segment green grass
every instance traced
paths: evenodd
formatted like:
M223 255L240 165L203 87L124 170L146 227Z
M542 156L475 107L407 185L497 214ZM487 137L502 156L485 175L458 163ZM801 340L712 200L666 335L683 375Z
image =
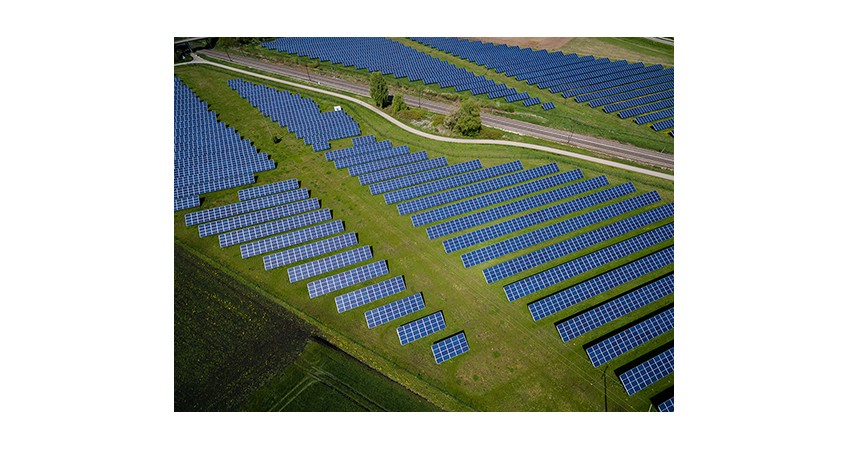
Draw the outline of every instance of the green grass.
M592 367L582 349L562 343L553 326L555 318L533 322L522 299L511 304L505 300L501 283L486 285L479 268L464 269L458 255L446 256L439 240L429 242L424 229L413 229L408 218L399 216L394 206L385 205L381 196L373 196L353 178L329 164L323 157L269 120L227 87L226 80L237 77L222 69L200 66L176 66L175 73L220 114L220 119L239 131L280 164L276 170L259 174L257 185L295 177L345 224L347 231L357 231L361 244L372 246L376 260L387 259L391 276L404 275L408 290L383 301L379 305L421 290L428 308L409 319L443 310L448 328L436 335L401 347L394 329L405 321L397 321L369 330L361 314L366 307L340 314L335 310L332 294L309 300L305 281L289 285L283 270L265 271L257 258L242 260L237 246L221 250L215 237L199 239L195 227L185 227L182 212L174 215L175 240L216 261L244 283L254 287L319 329L320 334L334 345L445 410L535 411L597 411L601 410L646 411L654 391L653 387L629 398L617 380L609 381L605 399L600 370ZM323 112L338 104L359 123L362 133L392 140L393 145L408 145L412 151L427 150L430 158L445 156L450 164L477 158L487 167L518 159L528 168L556 161L563 171L579 167L586 178L605 174L612 185L632 180L639 193L657 189L665 203L673 201L673 183L599 165L527 149L486 145L439 143L399 130L366 108L304 90L299 94L315 99ZM465 330L472 351L436 366L430 348L434 340ZM204 195L203 209L237 201L236 189ZM591 304L602 301L652 279L647 276L591 300ZM350 146L350 138L332 142L333 149ZM630 358L611 362L610 371L628 362ZM584 307L580 305L556 316L560 319ZM558 288L586 280L590 272ZM283 136L281 143L273 144L273 135Z
M510 104L498 99L491 100L484 96L472 96L469 91L457 93L453 88L441 88L436 84L426 85L421 81L411 82L406 78L396 78L390 75L385 76L392 93L400 93L406 98L412 95L420 95L455 102L471 97L478 101L485 112L554 128L600 137L634 145L643 148L674 153L674 139L666 133L652 131L649 125L637 125L631 120L620 119L617 115L604 113L600 108L593 108L531 85L418 43L408 39L398 38L399 42L440 59L513 88L520 92L526 91L535 97L539 97L542 103L551 101L557 105L555 109L545 111L539 106L525 107L516 103ZM359 70L266 49L258 45L231 51L285 64L296 65L308 64L310 69L323 74L367 84L369 73L364 69ZM407 104L415 106L411 100Z
M432 404L417 396L346 354L321 341L310 340L301 356L281 374L253 394L240 409L244 411L439 411Z

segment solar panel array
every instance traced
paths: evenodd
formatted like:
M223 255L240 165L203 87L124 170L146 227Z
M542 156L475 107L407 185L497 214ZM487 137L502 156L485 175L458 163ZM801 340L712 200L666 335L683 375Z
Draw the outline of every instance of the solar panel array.
M388 274L388 267L385 260L381 260L367 265L358 267L350 270L308 283L307 287L310 298L314 298L329 293L363 282Z
M391 191L397 190L443 178L468 172L483 168L478 159L469 161L428 171L413 174L368 185L372 195L382 194Z
M401 326L397 329L397 333L400 340L401 346L410 343L446 328L446 325L442 311L437 312Z
M418 311L424 309L424 300L420 292L410 296L364 312L368 328L372 328Z
M657 405L657 407L658 411L663 412L674 412L674 397L672 397Z
M524 233L506 240L463 254L462 259L464 266L468 268L535 245L609 219L659 201L659 195L655 191L645 194L616 203L530 232Z
M368 135L364 136L361 136L352 138L352 145L355 146L364 145L370 143L377 142L375 136L373 135Z
M320 208L319 200L315 198L310 199L282 205L250 213L201 224L198 227L200 237L204 237L254 225L270 221Z
M510 302L567 280L578 275L602 266L673 238L673 224L668 224L633 237L572 260L505 286L504 289ZM524 267L533 267L544 262L558 258L558 255L550 255L546 253L537 253L530 259L522 259L526 264L510 265L488 274L487 281L494 278L506 276L525 270Z
M540 320L590 298L634 280L673 263L673 255L674 247L672 246L636 260L549 296L528 304L528 308L534 321Z
M393 278L346 293L336 297L335 300L337 311L341 313L358 307L390 296L398 293L404 291L406 287L402 276L398 276Z
M373 172L396 167L416 162L420 162L428 159L428 155L426 151L422 151L388 158L380 159L375 161L348 167L348 172L350 176L357 176Z
M321 112L314 100L286 91L280 91L271 87L253 83L239 79L228 80L229 86L266 116L297 136L316 151L329 149L329 141L343 138L361 135L358 124L342 110L325 112Z
M460 332L460 333L435 343L431 346L436 363L438 364L469 351L469 346L464 332Z
M587 354L594 366L598 367L651 340L674 328L674 307L651 317L591 346L586 348Z
M332 38L289 37L261 43L264 47L282 52L304 56L360 69L366 69L370 72L380 72L385 75L392 75L397 78L407 78L411 81L421 80L425 84L439 84L441 88L454 87L457 92L469 90L474 95L486 95L490 98L498 98L517 94L516 90L474 73L387 38L366 37Z
M344 232L344 225L341 220L338 220L311 227L299 229L295 231L248 243L241 245L240 250L243 259L311 241L339 233ZM266 261L265 267L268 271L268 265Z
M296 189L299 187L299 183L297 179L290 179L273 183L262 185L240 190L238 191L239 201L245 201L260 197Z
M209 109L209 105L198 98L176 75L174 81L174 211L200 206L199 195L248 184L255 182L254 173L272 169L276 166L266 153L258 153L257 149L226 124L217 120L215 111Z
M556 328L564 342L567 342L627 314L674 293L674 274L672 273L635 290L597 306L569 319L557 324Z
M621 374L619 377L627 393L631 396L663 378L673 372L674 360L674 349L673 347L633 368Z
M367 185L413 174L443 167L448 165L446 158L445 156L437 158L381 170L360 175L359 178L361 185Z
M328 161L332 161L336 159L341 159L366 153L391 149L393 144L388 140L383 141L376 142L370 142L362 144L355 144L351 147L335 150L328 151L324 153L325 156Z
M657 92L667 92L673 89L673 68L664 69L661 65L646 65L640 62L612 61L606 58L600 58L540 50L535 51L525 48L454 38L411 38L420 43L464 59L518 80L522 80L541 89L548 89L553 93L562 93L564 98L574 97L577 102L596 101L588 104L592 107L639 98ZM553 107L552 101L542 105L545 110Z
M585 196L552 206L446 240L443 245L447 253L449 253L476 245L482 242L506 235L534 225L585 209L603 202L626 195L636 190L630 182L590 194ZM606 178L602 176L571 185L492 209L432 227L448 227L452 233L466 229L567 198L608 184Z
M498 176L517 171L523 169L519 160L508 163L450 177L437 180L384 194L386 204L392 204L442 191L475 182Z
M237 230L219 235L219 243L221 248L246 242L289 231L306 226L329 220L331 219L331 211L327 208L315 211L304 214L262 224L255 226Z
M304 188L272 195L268 196L208 209L186 214L185 218L186 226L190 226L198 224L228 217L284 204L299 200L303 200L309 197L308 190Z
M379 160L406 155L410 153L408 146L403 145L403 146L394 147L384 150L366 153L335 159L333 161L337 169L341 169L372 162Z
M356 233L351 233L344 234L286 250L276 253L264 256L263 261L265 270L269 270L330 253L359 244ZM314 267L303 267L307 265L301 265L302 275L309 273L319 274L314 272ZM321 267L325 272L334 269L328 268L326 265ZM315 265L320 264L316 260ZM290 280L293 282L299 280Z
M291 283L310 278L364 261L372 258L371 246L364 246L358 248L289 268L288 273L289 280ZM326 241L321 241L323 244L329 241L342 242L336 245L343 245L345 241L334 238ZM351 233L345 236L352 235L355 239L355 233Z

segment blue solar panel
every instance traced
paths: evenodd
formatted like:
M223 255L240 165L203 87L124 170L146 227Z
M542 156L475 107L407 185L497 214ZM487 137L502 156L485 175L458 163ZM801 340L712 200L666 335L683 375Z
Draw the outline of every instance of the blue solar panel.
M673 263L673 257L674 247L672 246L641 258L571 287L552 295L527 305L535 322L576 304L645 275Z
M241 254L243 259L310 241L343 232L344 226L342 220L336 220L331 222L275 236L262 240L244 244L240 248Z
M651 125L651 128L656 131L660 131L666 129L675 127L674 126L674 120L672 119L667 119L669 120L665 120L658 122L657 122Z
M627 392L631 396L672 373L674 365L674 349L673 347L633 368L623 373L619 377Z
M416 227L447 219L465 213L541 191L560 185L574 181L582 177L582 172L579 169L544 178L475 197L445 206L412 215L411 220ZM538 176L543 176L559 171L555 162L545 166L538 167Z
M385 260L381 260L367 265L358 267L350 270L308 283L307 286L310 298L314 298L332 292L366 281L388 274L388 268Z
M390 296L398 293L404 291L406 287L402 276L398 276L393 278L340 295L335 298L335 301L338 312L341 313L358 307Z
M279 206L221 220L200 224L198 228L200 237L204 237L254 225L265 222L267 222L307 211L318 209L320 205L318 199L312 198L306 200Z
M369 188L372 195L380 194L443 178L483 168L479 160L472 160L466 162L433 170L418 173L402 177L375 183L370 185Z
M587 354L594 366L598 367L651 340L674 328L674 309L673 307L627 328L614 335L586 348Z
M404 145L401 146L379 151L365 153L347 157L335 159L334 162L336 168L341 169L389 158L410 154L408 146Z
M566 342L638 309L674 293L674 274L672 273L642 287L557 324L556 327L562 339Z
M542 106L543 110L548 110L553 109L555 108L555 104L552 102L545 102L547 103L543 103Z
M539 223L592 206L598 203L628 194L635 190L631 183L602 191L579 198L529 214L446 240L444 244L447 253L466 248L491 239L515 232L528 226L532 223ZM428 236L435 237L454 233L493 221L598 188L607 184L605 175L556 189L501 206L448 221L427 228Z
M214 180L187 186L175 187L174 192L174 197L177 198L193 195L199 195L211 192L223 190L245 185L254 183L255 179L252 173Z
M510 302L542 290L594 269L602 266L673 238L674 229L672 223L657 228L559 265L505 286L504 290ZM539 255L540 258L548 259L549 255ZM513 269L510 268L506 273Z
M217 207L186 214L185 218L186 226L191 226L236 215L254 211L308 198L309 194L307 189L303 188L298 190L290 191L250 200Z
M387 150L393 147L390 140L385 140L383 141L370 143L358 146L355 146L338 150L327 151L324 155L329 162L337 159L345 158L366 153Z
M446 328L445 320L441 311L435 313L409 323L400 326L397 330L401 345L405 345Z
M329 220L333 217L329 209L323 209L304 214L254 226L219 235L219 243L221 248L289 231Z
M276 194L282 192L296 189L299 187L299 183L297 179L286 180L244 189L238 191L239 200L244 201L268 195Z
M436 363L439 364L447 360L469 351L469 346L464 332L458 334L437 342L432 345L432 349Z
M449 189L467 184L521 170L522 166L519 160L508 163L476 171L442 179L388 193L384 195L387 204L392 204L444 190Z
M355 146L359 146L367 144L376 142L376 137L373 135L367 135L363 136L357 137L352 138L352 145Z
M364 246L307 263L292 267L287 270L289 279L291 283L310 278L367 260L372 258L371 246ZM355 233L348 234L355 237Z
M626 234L630 232L673 216L673 203L626 218L614 223L582 234L566 240L498 264L482 270L487 283L492 283L589 247ZM667 225L651 231L649 236L656 235L658 240L660 237L669 238L673 237L673 226ZM545 233L550 234L550 227L545 227L525 244L533 245L543 241L546 237ZM519 246L514 249L518 250L525 247ZM570 230L558 230L568 232ZM551 226L556 228L556 224Z
M262 257L265 270L269 270L340 250L358 244L358 239L356 233L348 233L341 235L326 239ZM304 268L305 271L311 268Z
M428 159L427 151L422 151L409 154L405 154L396 157L381 159L376 161L349 167L348 170L350 176L358 176L372 172L379 171L416 162L420 162Z
M365 312L366 321L368 328L372 328L420 310L425 307L422 295L420 292L413 295L387 304Z
M179 198L175 198L174 202L174 211L186 209L196 207L200 205L200 200L198 195L193 195Z
M577 230L612 218L637 209L660 200L659 196L655 191L645 194L617 203L529 232L511 238L461 255L463 263L466 268L497 258Z
M359 176L360 185L367 185L373 183L384 181L396 178L443 167L448 165L446 158L443 156L435 159L422 161L391 168L385 169L379 171L367 173Z
M674 397L672 397L657 405L657 407L658 411L663 412L674 412Z

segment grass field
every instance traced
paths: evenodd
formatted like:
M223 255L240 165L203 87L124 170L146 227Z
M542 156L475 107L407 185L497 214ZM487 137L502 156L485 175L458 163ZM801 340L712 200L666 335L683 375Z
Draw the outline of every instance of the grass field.
M591 366L581 346L610 330L601 329L569 344L561 343L553 323L576 311L569 310L535 324L529 316L525 300L507 303L501 287L516 277L487 286L478 268L464 269L457 255L446 256L439 240L429 242L423 229L413 229L408 218L398 216L395 210L342 171L338 171L322 157L259 113L225 85L233 77L223 69L195 66L175 67L175 73L218 113L220 118L271 155L280 167L258 175L257 185L294 177L339 218L345 220L346 230L358 232L361 244L373 246L375 260L388 259L391 276L404 275L409 292L423 291L427 308L416 318L442 309L449 327L440 334L400 347L395 330L402 320L370 330L364 324L361 308L341 315L336 312L331 295L308 300L305 282L289 284L282 270L264 271L260 259L241 260L237 246L220 250L215 237L199 239L195 227L185 227L182 212L174 215L175 239L204 256L217 261L245 284L259 288L270 299L286 307L317 328L329 342L444 409L507 411L647 411L651 398L673 385L673 376L629 398L612 372L671 341L672 335L610 363L605 384L602 370ZM657 190L665 202L673 202L673 183L555 155L508 147L438 143L398 130L365 108L305 91L326 112L339 103L359 124L363 134L372 134L415 150L427 150L431 158L445 155L451 164L477 158L487 167L518 159L528 168L556 161L563 171L579 167L587 179L604 173L613 185L632 180L639 193ZM472 351L436 366L429 347L433 340L465 330ZM235 189L203 196L203 209L237 201ZM574 309L591 306L649 281L652 277L627 284ZM617 263L622 264L669 245L665 242ZM650 311L638 311L615 322L618 327ZM350 146L350 138L332 142L333 149ZM596 275L597 270L576 277L568 286ZM534 299L566 287L560 284L538 294ZM654 304L656 309L670 305L673 297ZM559 260L538 268L545 269L563 261ZM281 143L273 144L273 136L283 137ZM389 302L404 295L397 295L384 300ZM592 247L577 254L581 255L596 249ZM500 258L483 267L508 259Z
M573 39L559 49L566 53L576 53L580 55L592 55L599 58L608 58L612 60L626 60L632 62L640 61L649 64L660 64L666 67L674 67L674 46L642 38L623 37L605 37L595 38L583 37Z
M467 91L458 93L452 88L441 88L436 84L424 85L422 81L411 82L407 79L387 76L391 92L406 96L424 94L430 96L438 96L443 100L456 102L469 97L475 98L486 112L581 134L597 136L668 153L674 153L674 139L666 133L653 131L648 125L637 125L631 119L625 120L614 114L608 114L597 108L592 108L561 96L514 79L456 57L404 38L397 38L399 42L440 59L513 88L520 92L526 91L543 102L554 101L556 108L545 112L538 106L528 108L516 103L510 104L498 99L491 100L484 96L473 96ZM364 69L359 70L266 49L256 44L232 51L282 63L294 65L308 65L311 71L357 81L364 84L368 83L368 72Z

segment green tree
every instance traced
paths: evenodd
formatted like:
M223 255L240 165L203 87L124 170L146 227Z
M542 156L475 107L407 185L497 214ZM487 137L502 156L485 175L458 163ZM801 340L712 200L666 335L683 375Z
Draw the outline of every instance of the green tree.
M451 131L455 131L465 136L475 136L482 130L482 121L480 115L480 109L478 104L471 97L462 102L459 108L445 118L444 123Z
M402 96L398 95L395 95L392 101L393 110L395 113L408 109L408 107L405 103Z
M388 87L385 79L380 72L375 72L371 74L370 81L370 95L377 107L383 108L388 102Z

